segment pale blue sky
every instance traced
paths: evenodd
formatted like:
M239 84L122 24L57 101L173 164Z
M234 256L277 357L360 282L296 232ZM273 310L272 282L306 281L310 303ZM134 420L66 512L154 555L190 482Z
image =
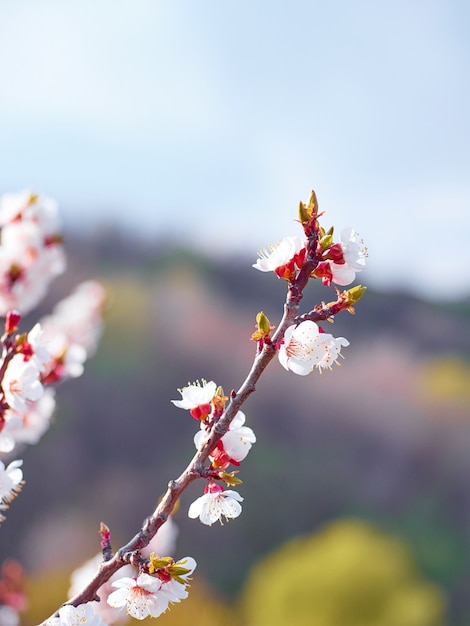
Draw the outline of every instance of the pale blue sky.
M58 198L67 224L84 223L90 225L113 216L152 235L177 231L206 249L252 249L254 259L259 248L286 235L299 234L294 220L298 203L314 186L325 211L324 225L354 226L365 239L370 251L368 279L375 285L403 284L424 293L432 289L449 296L470 294L470 96L470 4L464 0L253 1L205 0L17 0L0 2L0 193L30 187Z

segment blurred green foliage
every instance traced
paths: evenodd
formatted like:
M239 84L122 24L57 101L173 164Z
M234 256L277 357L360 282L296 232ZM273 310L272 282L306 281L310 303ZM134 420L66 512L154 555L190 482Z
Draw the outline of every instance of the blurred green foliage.
M248 579L242 598L242 604L247 626L283 626L288 623L303 626L438 626L444 624L444 598L439 589L421 578L405 546L401 541L380 532L371 526L359 521L350 520L332 523L316 534L291 540L256 565Z

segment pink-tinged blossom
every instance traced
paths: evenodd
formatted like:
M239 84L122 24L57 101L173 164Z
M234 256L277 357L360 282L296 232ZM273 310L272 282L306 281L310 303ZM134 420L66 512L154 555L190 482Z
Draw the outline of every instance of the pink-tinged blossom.
M16 222L8 224L2 228L2 233L1 242L2 250L12 251L21 250L25 257L26 267L38 260L41 254L43 247L43 233L36 223L28 221L26 222Z
M276 244L271 245L269 249L264 249L259 252L259 257L253 267L263 272L274 271L280 278L290 278L296 272L296 265L299 269L302 265L305 254L305 250L304 241L299 237L287 237L282 239Z
M331 369L332 364L336 362L341 354L341 347L349 345L349 341L342 337L336 338L329 334L320 332L320 328L313 321L307 320L297 326L293 325L286 330L283 343L279 347L278 358L283 367L299 375L308 375L316 366L320 371L325 368Z
M104 287L96 281L84 281L68 296L56 304L51 315L43 318L42 324L45 328L45 333L48 338L60 334L65 336L68 343L82 346L85 350L88 358L94 354L102 331L102 311L104 306L106 295Z
M0 220L1 232L0 255L0 314L5 315L8 310L14 308L26 313L32 309L44 296L52 279L63 272L65 268L65 257L58 230L57 208L54 202L44 198L39 201L39 197L27 192L0 197Z
M118 588L108 596L108 604L113 607L118 608L125 609L128 615L137 619L141 620L147 617L157 617L163 613L168 607L169 601L164 595L158 593L162 586L162 582L159 578L151 576L147 574L141 574L137 577L125 577L118 580L113 583L113 587Z
M187 556L175 563L175 567L181 567L190 570L186 573L178 576L184 582L180 582L172 578L168 581L163 583L158 593L159 595L164 597L169 603L177 603L188 597L187 586L196 567L196 561L191 557Z
M223 447L228 456L236 461L240 462L244 460L252 446L252 444L256 442L256 437L252 429L244 425L245 421L245 414L241 411L239 411L231 423L228 431L222 438Z
M2 437L6 429L8 435L13 441L13 445L12 450L16 444L27 444L32 445L38 443L41 438L48 429L55 407L55 391L48 386L40 399L34 402L29 402L25 412L17 412L10 409L5 412L5 428L0 434L0 451L2 451L1 445Z
M27 209L34 197L32 193L28 190L14 193L6 193L0 196L0 226L3 226L8 223L20 220L23 214Z
M88 281L78 286L72 294L57 304L51 315L42 318L41 323L43 331L43 342L52 356L46 366L43 378L47 383L51 383L68 378L79 377L83 373L85 360L94 354L102 329L101 311L104 305L105 294L104 289L98 282Z
M367 254L367 250L364 246L363 242L358 240L358 234L353 228L349 227L342 230L340 237L341 240L340 245L343 251L344 263L330 262L331 277L331 281L341 286L346 286L354 281L356 273L363 270L365 266Z
M86 353L83 347L75 344L69 345L65 336L60 334L55 336L48 346L52 356L51 360L47 364L43 373L42 378L43 382L47 384L51 384L71 378L76 378L81 376L84 371L84 365L86 358Z
M28 402L37 400L43 395L43 388L40 379L40 372L36 365L30 361L26 361L22 354L16 354L10 361L7 367L1 384L5 400L12 409L18 412L26 412L28 408Z
M50 327L46 324L45 333L48 350L52 357L46 365L43 374L43 380L48 383L52 383L69 378L76 378L81 376L84 370L84 366L87 356L86 351L82 345L70 343L66 335L58 330L56 334L51 333Z
M46 346L44 335L41 325L37 322L27 336L27 342L32 350L32 361L41 372L43 371L45 366L50 360L51 356Z
M87 354L85 349L82 345L76 344L68 344L66 347L64 341L64 348L62 352L63 355L60 359L60 379L71 378L76 378L81 376L84 371L84 364L87 358Z
M0 461L0 502L7 503L14 499L21 489L23 478L23 473L21 469L22 460L12 461L6 468L2 461Z
M172 403L179 408L185 409L190 411L192 416L196 419L203 418L210 413L210 405L216 393L217 387L216 383L212 381L208 382L202 379L202 384L198 381L178 390L182 396L182 400L171 400Z
M239 516L242 510L240 503L244 500L235 490L224 490L220 487L212 491L207 491L190 505L188 512L188 516L193 519L198 517L203 524L210 525L217 521L223 524L223 517L227 520L235 518ZM205 490L211 487L210 484ZM218 487L214 485L211 488Z
M16 443L14 434L22 425L22 420L18 415L8 409L4 415L3 426L0 419L0 453L8 453L14 450Z
M51 618L46 622L46 626L106 626L106 624L99 615L94 612L92 607L92 603L86 603L76 607L71 605L64 605L59 610L59 617Z
M48 276L44 277L37 270L39 255L32 248L26 249L19 247L7 248L3 241L4 233L2 230L2 245L0 245L0 314L4 316L10 309L18 309L23 313L29 312L45 295L49 282Z
M238 463L245 459L252 446L256 441L256 437L252 429L244 425L245 421L245 415L242 411L238 411L231 423L228 431L221 439L219 443L221 444L225 453L228 458ZM194 442L197 449L199 449L207 436L207 432L204 427L204 423L201 423L201 430L197 432L194 438Z
M42 231L47 235L53 235L59 232L61 226L59 218L58 206L55 200L51 198L32 193L29 189L20 192L3 194L0 198L0 227L12 222L31 221L39 225Z

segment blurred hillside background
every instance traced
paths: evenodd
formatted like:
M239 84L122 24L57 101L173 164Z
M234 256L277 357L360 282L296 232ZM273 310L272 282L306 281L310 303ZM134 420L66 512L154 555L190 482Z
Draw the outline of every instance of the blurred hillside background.
M359 573L406 550L415 577L437 585L424 604L432 613L412 619L377 615L358 624L410 625L449 624L460 626L470 623L470 454L470 300L427 301L405 293L368 290L354 316L344 313L336 318L333 334L350 339L342 367L306 378L295 376L273 361L244 410L259 439L241 468L244 509L241 518L223 526L206 527L185 517L188 505L201 493L198 483L185 493L175 520L180 528L177 555L193 554L198 562L197 580L212 589L205 602L211 607L215 597L231 606L238 606L250 570L258 561L292 537L324 532L329 524L345 521L344 531L326 534L331 550L319 547L325 576L329 576L328 555L342 567L355 540L355 524L360 522L358 557L346 571L332 575L331 593L318 591L323 602L312 596L317 612L327 597L340 607L353 583L359 590L359 603L373 596L377 577L373 570L361 583ZM110 295L101 347L81 378L64 384L59 391L56 421L41 443L24 451L25 488L11 508L1 531L2 557L17 557L29 571L33 586L43 584L40 601L60 601L69 585L67 571L97 553L99 521L111 526L115 546L131 537L163 491L169 479L178 476L194 451L193 437L198 425L169 401L179 396L176 389L197 378L213 379L227 391L242 384L255 350L250 338L258 310L264 310L273 323L280 318L286 283L250 268L254 258L239 256L216 261L162 240L150 246L115 229L96 233L92 240L68 235L69 271L54 283L44 311L82 279L96 277L104 281ZM330 289L312 284L306 292L305 308L330 297ZM378 532L393 544L383 555L368 546ZM392 574L382 583L388 594L404 582ZM306 624L344 625L343 616ZM446 603L448 622L433 616ZM180 606L171 609L179 623L186 623ZM310 590L324 577L318 570L308 586ZM350 624L355 624L349 604L344 605ZM248 624L269 624L255 619Z

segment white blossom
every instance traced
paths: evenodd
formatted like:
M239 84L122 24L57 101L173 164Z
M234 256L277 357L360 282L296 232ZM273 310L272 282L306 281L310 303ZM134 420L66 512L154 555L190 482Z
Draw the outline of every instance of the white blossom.
M30 311L44 296L52 279L65 270L65 259L63 247L60 243L57 207L52 200L33 195L29 192L22 192L18 194L8 194L0 197L0 222L1 230L0 257L0 314L5 315L8 310L17 309L24 314Z
M365 266L365 260L367 256L367 250L362 241L358 241L358 233L353 228L349 227L342 230L340 237L345 263L341 264L331 262L330 267L332 274L332 281L337 284L343 286L348 285L354 281L356 273L363 270Z
M72 294L58 303L51 314L41 319L41 324L43 331L43 342L52 356L46 367L46 382L82 376L85 360L94 354L102 329L101 312L104 304L105 294L104 288L98 283L94 281L88 281L79 285Z
M198 382L191 384L179 390L182 396L182 400L171 400L172 403L179 408L190 410L210 403L215 395L217 388L216 383L212 381L208 382L203 379L202 384Z
M40 324L36 323L27 335L27 342L31 345L33 352L32 360L33 362L41 372L44 371L44 366L51 360L51 356L46 346L46 342L44 338L44 334Z
M287 237L282 239L278 243L270 245L269 249L262 249L259 253L259 257L256 262L256 263L251 266L260 271L265 272L274 271L279 268L284 266L293 260L296 255L304 248L304 241L299 237Z
M244 426L245 418L245 414L241 411L238 412L230 425L229 430L222 438L224 449L228 456L236 461L240 462L245 459L252 446L252 444L256 442L256 437L253 431L250 427Z
M5 414L6 423L8 426L8 433L14 440L15 444L19 443L23 443L31 445L38 443L41 438L48 429L55 407L55 390L48 386L39 400L28 403L26 412L17 412L9 409Z
M252 446L256 441L256 437L252 429L244 425L246 417L242 411L238 411L231 423L228 431L221 439L224 450L229 457L235 461L240 462L245 459ZM197 449L199 449L207 435L203 422L201 424L201 430L197 432L194 438L194 442Z
M0 227L12 222L25 221L31 221L39 225L41 229L45 234L49 235L58 233L60 229L60 224L58 208L56 201L51 198L33 193L29 190L22 190L24 191L13 193L5 193L0 198Z
M9 406L16 411L21 412L26 412L28 406L26 402L39 400L43 393L43 388L40 381L40 372L37 366L32 360L26 361L22 354L16 354L10 361L7 367L1 384L5 399Z
M187 585L188 585L190 578L196 567L196 561L191 557L187 556L175 563L175 566L183 567L189 571L186 573L179 576L185 582L183 583L179 582L173 578L167 582L163 583L158 593L160 595L166 598L171 603L176 603L188 597Z
M109 595L107 601L109 605L118 608L125 608L128 615L140 620L144 619L149 616L153 617L157 617L163 613L168 607L169 599L162 594L157 594L162 586L162 581L156 577L153 577L147 574L141 574L137 577L125 577L113 582L113 586L118 589Z
M188 516L193 519L198 517L203 524L210 525L217 521L222 522L222 518L229 519L233 519L239 516L242 510L240 503L244 500L236 491L231 490L208 492L196 499L190 506L188 512Z
M30 203L33 196L30 190L24 190L24 191L13 193L6 193L0 196L0 226L3 226L8 223L19 219Z
M46 626L106 626L106 624L99 615L94 612L92 607L92 603L86 603L76 607L72 605L64 605L59 610L59 617L51 618L46 622Z
M24 313L28 312L44 297L50 280L48 275L41 275L40 251L30 247L18 246L13 245L9 247L3 242L5 229L2 229L2 245L0 245L0 314L5 316L9 309L17 309Z
M23 473L21 469L22 460L11 461L7 468L1 460L0 463L0 502L7 503L15 497L21 488L23 477Z
M15 447L16 443L15 438L15 434L22 426L22 421L20 416L9 410L5 412L3 427L0 432L0 453L10 453Z
M278 358L283 367L299 375L308 375L316 366L320 371L325 368L331 369L331 365L337 361L342 347L349 345L349 341L342 337L336 338L329 334L320 332L319 326L312 321L306 320L297 326L293 325L286 330L283 343L279 346Z

